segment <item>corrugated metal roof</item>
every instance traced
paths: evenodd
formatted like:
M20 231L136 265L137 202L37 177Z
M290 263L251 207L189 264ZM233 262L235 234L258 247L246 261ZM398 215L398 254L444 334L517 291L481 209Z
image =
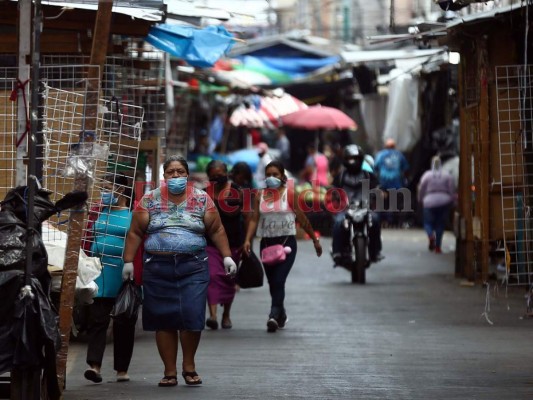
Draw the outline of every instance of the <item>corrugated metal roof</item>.
M508 13L515 10L520 9L526 5L519 2L507 6L495 8L489 11L476 13L464 16L457 20L452 21L447 24L447 29L452 29L460 25L482 22L485 20L493 19L501 14Z
M112 12L128 15L134 18L157 22L162 21L165 15L164 11L165 7L164 0L140 0L136 1L114 0ZM46 6L66 7L75 9L98 10L98 0L88 0L66 1L56 0L52 1L46 0L41 0L41 5Z
M170 0L165 0L165 4L167 5L167 17L170 18L182 16L184 17L203 18L211 18L225 21L230 19L232 17L231 13L223 9L210 8L195 4L188 1Z
M349 51L341 53L341 57L345 63L354 64L363 62L384 61L388 60L411 59L425 59L440 53L445 53L447 49L440 48L435 49L425 49L427 50L415 49L389 50L373 50Z
M136 8L157 9L161 9L165 2L164 0L113 0L113 5L119 7ZM98 5L99 0L76 0L72 1L64 0L54 0L56 1L41 0L41 4L54 3L63 3L83 5Z

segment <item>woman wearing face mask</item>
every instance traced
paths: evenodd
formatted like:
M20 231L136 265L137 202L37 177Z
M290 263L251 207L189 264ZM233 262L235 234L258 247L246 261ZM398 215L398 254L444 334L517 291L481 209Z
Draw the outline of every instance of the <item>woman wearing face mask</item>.
M228 181L228 173L226 164L217 160L213 160L207 165L206 170L210 184L207 191L217 207L230 245L233 260L238 264L240 260L244 239L243 220L248 214L242 213L243 195L239 186ZM217 304L223 305L223 311L221 325L223 329L230 329L232 325L230 314L231 307L236 292L235 281L225 273L222 256L211 239L207 238L207 249L210 278L207 296L210 317L206 321L206 326L214 330L218 329L217 310ZM247 217L244 224L247 224Z
M85 378L98 384L102 381L101 370L102 361L106 345L106 334L110 321L110 312L121 287L123 279L129 278L128 270L124 268L122 256L126 236L130 226L131 218L131 194L127 177L120 175L109 175L104 177L100 192L100 204L92 210L82 245L88 255L99 258L103 267L100 276L95 279L98 291L93 303L87 307L88 327L87 326L88 341L87 356L86 360L89 367L84 374ZM115 320L113 324L114 352L114 368L117 372L116 378L118 382L124 382L129 380L127 373L131 359L134 345L135 321L124 322Z
M177 361L178 345L180 342L183 356L181 373L187 385L198 385L203 382L196 371L195 356L205 322L205 313L209 275L205 236L209 237L222 256L225 270L228 275L234 275L237 270L219 214L208 194L187 184L189 173L188 163L182 156L171 156L163 164L165 184L143 196L135 210L124 253L124 261L128 266L133 261L137 250L144 239L143 291L144 295L142 314L144 330L156 332L156 342L164 367L164 377L159 381L158 386L177 386Z
M287 179L283 165L277 161L272 161L265 167L265 188L255 197L253 212L247 231L243 247L244 254L251 254L251 241L257 230L257 236L261 237L260 246L261 251L268 246L279 244L291 248L285 260L275 265L265 267L265 272L269 285L271 297L271 308L267 323L267 332L274 332L285 327L288 319L284 304L286 280L295 260L297 250L296 233L296 221L312 239L317 256L321 257L322 247L309 221L300 207L299 202L292 187L286 187Z

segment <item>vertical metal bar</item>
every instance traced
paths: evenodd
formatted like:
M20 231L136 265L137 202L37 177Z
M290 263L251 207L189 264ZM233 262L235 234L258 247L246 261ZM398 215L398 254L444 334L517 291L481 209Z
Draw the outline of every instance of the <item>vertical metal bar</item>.
M28 235L26 247L26 258L25 285L29 285L31 280L33 241L33 232L36 222L34 219L34 199L37 185L36 172L36 140L38 128L39 90L38 86L40 70L40 40L42 24L41 3L37 0L34 4L33 40L32 63L32 80L31 103L30 119L31 123L30 135L28 139L28 164L27 193L27 217Z
M30 77L30 68L27 57L31 54L31 16L32 0L20 0L19 5L18 44L18 80L23 83L27 82ZM21 134L27 135L27 121L28 119L27 110L29 95L29 85L25 85L20 89L24 95L18 98L18 108L17 112L18 116L17 140ZM16 165L16 186L21 186L26 184L26 167L23 159L26 155L27 147L26 140L23 140L17 148Z

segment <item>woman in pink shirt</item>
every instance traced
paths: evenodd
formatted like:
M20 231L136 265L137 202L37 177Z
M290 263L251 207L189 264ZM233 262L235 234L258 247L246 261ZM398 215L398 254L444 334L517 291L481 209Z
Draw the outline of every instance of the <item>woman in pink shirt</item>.
M307 146L308 156L306 160L304 169L301 176L304 180L308 181L315 185L320 186L329 186L329 162L326 156L316 150L314 143L312 143Z

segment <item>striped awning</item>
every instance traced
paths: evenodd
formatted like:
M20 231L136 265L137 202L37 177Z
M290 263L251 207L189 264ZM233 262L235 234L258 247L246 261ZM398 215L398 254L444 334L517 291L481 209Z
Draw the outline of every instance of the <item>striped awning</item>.
M251 128L260 128L265 127L271 129L280 126L280 122L281 116L295 112L304 109L308 107L305 103L289 94L285 93L280 96L260 96L260 107L248 106L242 105L235 109L229 120L230 124L234 126L245 126Z

